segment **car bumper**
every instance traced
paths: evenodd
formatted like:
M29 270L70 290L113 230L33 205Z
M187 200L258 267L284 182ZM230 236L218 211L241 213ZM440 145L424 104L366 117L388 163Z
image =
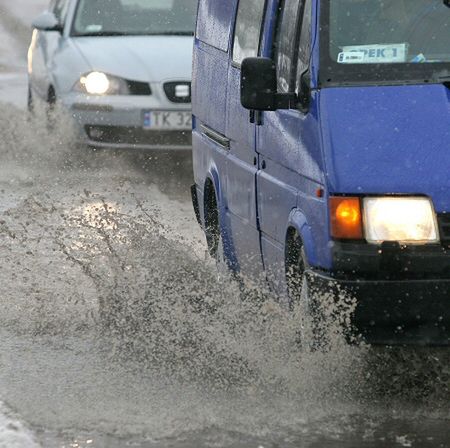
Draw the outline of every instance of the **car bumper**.
M338 278L327 273L310 271L309 276L310 282L313 286L314 291L319 292L318 298L320 302L320 292L334 291L336 296L343 294L356 300L356 307L352 316L352 326L355 333L362 336L366 342L373 344L394 345L402 344L409 345L450 345L450 279L416 279L395 280Z
M191 128L149 130L144 128L144 111L165 111L190 112L190 105L182 104L176 104L161 102L151 96L120 96L98 97L79 94L70 94L63 99L63 104L75 121L82 142L95 147L120 148L153 149L185 150L191 148L192 144Z

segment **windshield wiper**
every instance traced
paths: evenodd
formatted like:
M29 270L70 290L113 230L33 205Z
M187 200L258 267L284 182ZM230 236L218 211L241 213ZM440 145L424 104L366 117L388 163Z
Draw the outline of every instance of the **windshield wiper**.
M75 34L75 37L99 37L122 36L191 36L195 35L193 31L172 31L150 32L141 32L143 33L135 32L131 32L109 31L100 31L96 32L80 33Z
M166 31L164 32L156 32L152 35L172 36L193 36L195 32L191 31Z
M131 34L126 32L114 31L98 31L98 32L78 33L74 35L77 37L101 37L120 36L129 36L133 34Z

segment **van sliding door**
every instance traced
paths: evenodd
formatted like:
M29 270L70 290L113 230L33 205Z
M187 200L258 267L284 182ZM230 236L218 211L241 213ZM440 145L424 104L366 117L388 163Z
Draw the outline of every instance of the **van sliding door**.
M259 233L257 223L256 190L257 156L256 149L255 124L251 122L249 112L243 108L240 102L240 65L244 58L258 55L260 46L262 26L265 8L264 1L260 0L239 0L238 5L237 16L234 33L232 58L230 62L228 78L227 136L230 140L230 144L227 168L227 210L231 243L240 271L244 274L254 279L260 278L262 274L262 262Z

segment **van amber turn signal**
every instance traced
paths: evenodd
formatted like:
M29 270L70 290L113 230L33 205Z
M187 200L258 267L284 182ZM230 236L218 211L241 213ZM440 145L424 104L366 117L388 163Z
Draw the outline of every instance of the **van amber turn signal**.
M361 203L360 197L330 197L331 234L334 239L362 239L363 237Z

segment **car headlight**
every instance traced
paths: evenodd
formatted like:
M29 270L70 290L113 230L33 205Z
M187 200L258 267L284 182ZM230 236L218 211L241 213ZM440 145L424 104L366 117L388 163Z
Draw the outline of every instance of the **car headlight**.
M386 197L382 198L363 198L363 212L364 232L366 240L370 243L380 243L384 241L394 241L402 243L419 244L439 242L439 235L435 212L431 202L428 198L420 197Z
M92 95L127 95L129 92L127 82L123 79L114 76L108 75L102 72L94 71L82 76L75 86L75 90Z

